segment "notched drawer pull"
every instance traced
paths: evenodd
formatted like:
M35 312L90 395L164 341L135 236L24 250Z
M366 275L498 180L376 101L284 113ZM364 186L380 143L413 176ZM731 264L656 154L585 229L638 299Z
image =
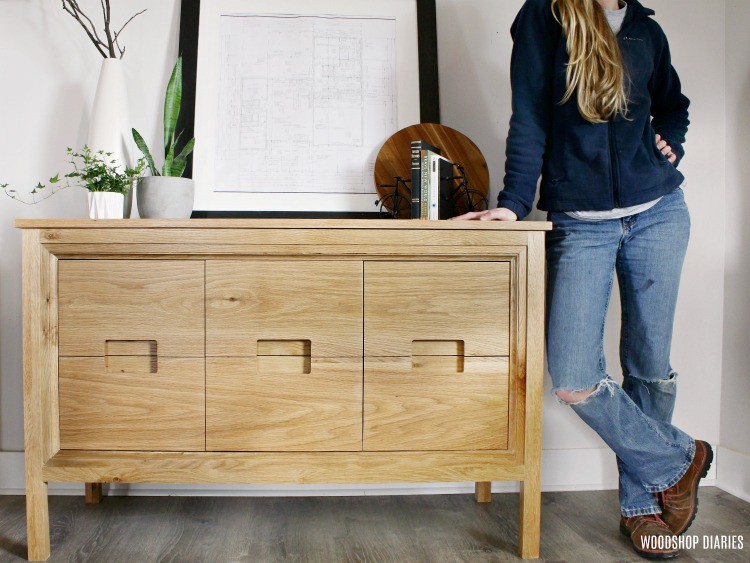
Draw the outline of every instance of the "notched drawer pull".
M105 345L105 365L107 373L158 373L157 340L106 340Z
M311 340L257 340L257 352L258 372L269 374L311 374Z
M437 375L448 375L458 373L464 373L464 368L465 364L463 355L459 356L412 356L412 371L427 372Z
M412 345L412 371L431 371L438 375L443 375L451 373L464 373L464 340L413 340Z
M464 356L464 340L414 340L412 343L412 356Z
M157 340L107 340L105 343L105 356L157 356Z
M311 356L311 340L258 340L257 345L257 356Z

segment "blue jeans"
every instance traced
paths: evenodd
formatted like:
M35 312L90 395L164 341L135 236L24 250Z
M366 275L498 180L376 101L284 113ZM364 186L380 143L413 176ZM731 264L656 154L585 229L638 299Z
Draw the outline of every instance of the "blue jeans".
M690 219L682 190L678 188L645 212L619 219L600 221L579 220L557 211L548 214L554 229L547 235L547 315L546 346L548 367L556 391L596 390L584 400L570 406L615 451L620 475L620 503L623 516L661 513L655 494L676 484L687 470L695 451L694 439L670 423L676 396L676 377L669 360L675 309L681 272L690 232ZM620 347L620 359L624 379L621 387L607 375L603 346L605 319L615 271L618 277L622 307Z

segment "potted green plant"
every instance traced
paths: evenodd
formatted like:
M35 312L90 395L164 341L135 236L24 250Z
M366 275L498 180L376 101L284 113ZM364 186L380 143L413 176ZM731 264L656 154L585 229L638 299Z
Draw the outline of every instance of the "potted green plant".
M134 140L147 161L151 175L140 179L137 186L136 199L139 213L142 218L189 218L192 212L194 197L194 183L192 179L182 177L186 167L188 158L193 150L195 139L188 140L178 153L177 147L182 133L174 134L180 111L182 96L182 58L180 57L174 67L167 88L164 105L164 163L160 171L156 168L154 159L145 141L136 129L132 130Z
M59 173L52 177L46 185L40 182L30 191L30 200L23 196L6 184L0 184L1 188L13 199L31 205L47 199L59 190L73 186L80 186L88 191L89 216L93 219L123 219L124 197L131 189L136 180L142 176L146 166L146 160L141 158L134 168L121 167L111 153L102 150L94 151L85 145L82 150L77 151L69 147L67 151L69 163L73 166L73 171L65 175L61 181Z

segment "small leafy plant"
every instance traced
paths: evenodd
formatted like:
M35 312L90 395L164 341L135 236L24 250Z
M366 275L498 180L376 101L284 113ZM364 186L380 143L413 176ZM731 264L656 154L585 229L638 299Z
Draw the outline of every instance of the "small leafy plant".
M125 167L124 171L113 157L111 153L101 150L94 152L87 145L80 151L67 147L68 161L73 166L73 171L64 176L65 180L61 180L59 173L49 179L48 184L39 183L30 191L31 200L26 199L14 189L10 189L8 184L0 184L0 188L11 198L26 204L32 205L50 197L60 190L73 186L81 187L92 192L111 192L124 194L129 191L133 182L142 176L146 166L146 162L144 158L139 159L134 168Z
M182 131L175 138L175 130L180 111L182 96L182 57L180 57L174 67L167 88L164 106L164 124L165 158L161 173L156 169L154 159L145 141L135 128L131 130L136 144L147 160L150 171L153 176L164 176L181 177L186 167L188 157L192 153L195 142L194 138L188 141L177 155L177 147Z

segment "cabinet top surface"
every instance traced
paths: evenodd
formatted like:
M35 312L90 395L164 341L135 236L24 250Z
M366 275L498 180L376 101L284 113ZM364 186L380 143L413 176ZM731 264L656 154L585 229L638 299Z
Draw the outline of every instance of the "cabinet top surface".
M96 220L86 219L16 219L15 227L23 229L129 229L137 228L160 229L380 229L415 230L484 230L507 231L544 231L551 230L552 224L548 222L528 221L506 222L498 221L425 221L374 219L121 219Z

